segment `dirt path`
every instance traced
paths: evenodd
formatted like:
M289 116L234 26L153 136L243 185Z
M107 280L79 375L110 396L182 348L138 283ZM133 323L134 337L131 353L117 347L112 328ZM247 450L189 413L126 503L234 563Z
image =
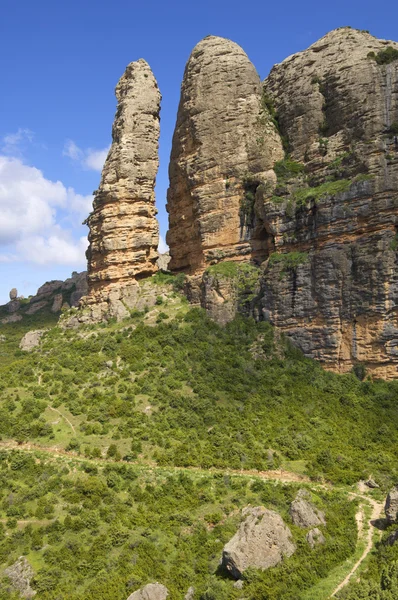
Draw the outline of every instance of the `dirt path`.
M134 464L146 470L185 472L189 471L195 473L235 475L257 477L265 480L278 481L284 483L310 483L313 489L340 489L330 484L320 483L314 483L306 476L282 470L268 471L221 469L214 468L210 469L203 469L199 467L160 467L156 465L139 463ZM349 492L349 497L362 499L372 505L372 513L368 522L369 527L366 533L366 546L361 556L347 575L334 590L330 597L334 597L342 588L346 586L351 578L356 572L373 547L374 522L379 518L382 513L384 506L368 496L363 493ZM46 447L30 443L19 444L11 439L7 441L0 441L0 447L10 449L15 448L27 452L34 452L38 451L80 462L96 464L98 466L105 463L121 463L106 458L96 459L81 457L76 454L57 447ZM358 542L363 538L364 528L364 508L361 504L356 515L356 519L358 530ZM67 421L71 428L75 432L73 424L56 409L51 408Z
M76 431L74 426L69 419L58 410L55 408L51 406L48 406L48 409L53 411L55 412L64 419L71 428L74 434L76 435Z
M374 521L379 519L385 505L361 494L352 494L353 496L364 499L372 505L372 511L371 516L368 522L369 526L366 536L367 544L361 556L348 574L343 580L335 589L331 595L333 597L344 587L348 584L350 579L356 572L373 547ZM359 537L361 537L361 533L363 528L361 517L357 514L357 520ZM361 505L359 512L362 513L363 509Z

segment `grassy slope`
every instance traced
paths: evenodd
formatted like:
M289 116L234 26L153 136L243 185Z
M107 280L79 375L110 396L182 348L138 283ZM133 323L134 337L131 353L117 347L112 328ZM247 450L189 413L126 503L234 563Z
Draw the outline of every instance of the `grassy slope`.
M122 458L117 504L123 502L121 521L131 536L135 529L131 513L144 511L150 532L110 550L109 559L94 576L103 582L103 598L125 598L130 588L154 579L155 568L127 581L124 560L133 561L130 545L150 539L152 553L166 568L155 577L169 585L175 598L182 598L182 583L196 582L198 598L234 598L232 585L215 574L223 540L236 529L237 509L249 501L271 503L283 493L284 501L276 505L285 513L289 496L282 486L272 487L272 495L252 497L249 483L245 492L236 493L233 487L220 498L213 499L214 482L211 475L203 480L204 491L212 497L194 506L188 503L187 513L196 526L211 532L215 529L206 521L206 511L219 515L225 534L216 529L218 542L195 542L197 534L190 531L192 573L173 575L176 555L183 566L186 561L177 553L179 536L193 526L181 521L168 546L169 531L158 523L157 488L149 488L149 496L135 498L131 507L130 475L145 491L148 470L141 481L137 465L189 466L263 470L280 466L345 485L371 473L384 486L389 486L397 471L397 384L380 382L359 382L353 375L339 376L324 372L317 364L304 359L289 346L274 341L271 327L240 319L223 329L208 320L201 311L191 309L173 292L147 314L135 314L127 322L81 328L77 333L53 328L45 338L41 350L25 355L18 350L19 340L26 330L53 324L53 315L32 316L30 321L0 327L7 340L0 345L0 433L4 447L12 440L70 451L92 459L111 453L115 459ZM49 577L49 589L40 591L40 599L69 597L73 588L76 599L91 598L84 586L94 584L89 573L78 581L73 560L65 582L53 593L55 575L46 574L52 563L48 555L66 543L80 543L87 553L92 535L102 535L113 519L103 510L94 534L88 526L70 539L63 529L66 515L77 518L87 502L81 496L75 503L63 499L54 503L49 515L62 525L60 534L46 528L40 530L49 554L23 535L9 552L14 522L8 523L5 534L7 562L26 550L36 569L40 569L38 587ZM335 554L331 546L317 567L317 557L297 554L286 565L263 574L249 573L246 598L294 598L352 553L356 534L352 530L349 538ZM11 490L1 488L3 519L32 517L37 527L49 514L38 506L39 499L45 507L49 492L40 488L35 500L26 500L26 473L20 482L18 470L12 471L9 450L3 466L11 483L23 508L16 516L7 499ZM336 541L340 526L353 529L352 510L346 519L343 509L329 531ZM68 463L61 488L76 484L82 467ZM117 492L107 480L107 467L100 458L98 476L108 491ZM170 501L177 516L182 513L173 486L166 494L166 507ZM50 478L59 476L59 463L46 459L45 468L55 468ZM112 564L119 578L106 583ZM133 461L134 467L125 478L126 461ZM323 498L326 507L334 505L331 496ZM88 510L98 510L88 501ZM297 580L291 575L298 570Z

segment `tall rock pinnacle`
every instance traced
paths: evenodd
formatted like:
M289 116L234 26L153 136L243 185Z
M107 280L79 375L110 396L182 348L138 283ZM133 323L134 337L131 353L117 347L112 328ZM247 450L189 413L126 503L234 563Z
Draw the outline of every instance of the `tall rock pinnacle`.
M254 67L243 50L231 40L210 36L199 42L192 52L185 69L176 126L174 134L169 171L170 185L168 192L169 231L167 236L171 257L169 269L199 275L210 261L221 259L241 259L250 255L252 251L250 240L253 227L254 194L245 200L244 181L249 186L264 180L276 161L283 157L282 143L266 108L262 108L260 79Z
M118 292L138 279L153 273L157 270L158 225L156 215L154 188L158 165L159 116L161 96L154 76L147 62L141 59L128 65L116 88L118 104L112 132L112 145L104 165L99 188L95 194L93 210L87 221L90 230L89 235L88 263L89 303L108 302L109 296L118 297Z

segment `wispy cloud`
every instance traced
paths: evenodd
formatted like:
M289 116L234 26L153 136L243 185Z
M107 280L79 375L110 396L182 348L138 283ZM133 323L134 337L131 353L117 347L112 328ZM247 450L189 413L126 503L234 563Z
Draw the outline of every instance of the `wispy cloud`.
M6 134L2 139L1 150L5 155L20 156L27 145L33 142L34 136L34 132L29 129L23 128L19 128L16 133L12 133Z
M69 139L64 143L63 155L80 164L83 169L92 170L100 172L102 169L108 153L110 146L102 149L95 149L91 148L83 149L78 146L73 140Z

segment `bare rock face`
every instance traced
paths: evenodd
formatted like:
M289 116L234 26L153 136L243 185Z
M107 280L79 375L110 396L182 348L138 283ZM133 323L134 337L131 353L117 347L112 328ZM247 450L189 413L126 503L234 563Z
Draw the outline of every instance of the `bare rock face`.
M164 585L157 583L154 584L149 584L137 591L130 595L127 600L165 600L168 596L168 590Z
M22 339L19 346L21 350L30 352L32 350L36 347L39 346L41 338L45 332L45 330L33 330L35 331L30 331L25 334Z
M343 28L331 32L303 52L295 54L274 67L264 85L268 101L273 102L281 132L288 143L290 156L295 163L279 168L277 185L272 189L258 188L256 195L256 208L267 232L271 235L276 252L267 263L263 286L263 316L286 333L309 357L319 359L327 368L344 373L360 362L377 377L393 378L398 376L398 272L397 267L398 231L398 61L392 49L398 50L398 43L375 39L368 33L348 28Z
M398 519L398 486L395 486L389 493L386 498L385 509L386 518L389 524L396 523Z
M290 515L294 524L302 528L308 528L326 524L325 516L323 512L318 509L310 500L310 494L304 489L299 491L296 497L290 506Z
M281 562L284 556L288 557L292 555L296 548L291 539L291 533L279 514L263 507L249 507L244 509L242 513L245 518L241 524L238 531L224 547L222 559L222 564L235 579L239 579L247 567L252 567L260 569L266 569L272 567Z
M259 182L276 179L272 169L274 162L283 156L281 141L266 107L262 105L260 79L254 67L243 50L233 41L209 35L194 48L185 69L169 168L170 186L168 192L169 229L167 237L171 258L170 271L182 271L190 275L201 274L208 264L220 260L249 260L251 256L262 252L267 239L255 240L254 191Z
M30 599L36 595L36 592L31 588L30 583L34 575L34 571L26 558L22 556L12 565L5 570L5 574L9 579L14 589L20 593L23 598Z
M137 279L150 275L157 270L158 225L156 215L154 188L158 165L159 114L161 97L156 81L148 64L142 59L129 65L115 88L118 104L112 132L112 145L104 166L99 188L95 194L92 212L86 221L89 227L88 272L89 291L87 304L104 303L104 311L110 298L120 300L124 287L133 285Z

